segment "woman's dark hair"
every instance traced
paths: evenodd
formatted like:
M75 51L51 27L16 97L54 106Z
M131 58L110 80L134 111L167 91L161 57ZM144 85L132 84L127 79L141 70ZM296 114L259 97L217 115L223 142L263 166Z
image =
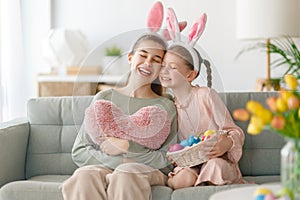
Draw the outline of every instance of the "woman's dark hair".
M145 34L147 35L143 35L139 38L136 41L132 47L130 51L130 54L134 54L136 50L137 49L138 49L141 43L145 41L152 41L160 45L161 45L162 51L163 49L165 53L166 52L167 46L166 42L160 37L156 35L152 34ZM160 83L158 78L151 83L151 88L157 95L162 96L163 92L163 89Z
M185 47L178 45L174 45L169 48L168 51L182 58L185 62L185 64L190 68L188 69L194 70L195 68L193 62L193 58L191 54ZM201 67L200 69L202 63L206 66L207 78L207 86L210 87L212 86L212 77L211 72L212 74L210 62L207 60L202 58L199 52L194 48L194 50L196 53L198 57L199 63L197 63L199 67L199 70L197 76L199 75L200 71Z

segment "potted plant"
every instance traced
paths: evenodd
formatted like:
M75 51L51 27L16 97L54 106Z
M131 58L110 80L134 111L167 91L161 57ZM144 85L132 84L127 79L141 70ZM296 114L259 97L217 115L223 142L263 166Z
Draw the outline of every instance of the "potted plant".
M108 47L105 49L106 55L107 56L121 56L121 50L118 46L114 45L110 47Z
M115 45L105 48L105 55L103 61L103 72L101 73L105 74L116 75L125 73L125 68L123 65L122 57L121 48L116 45Z
M285 67L286 69L284 73L281 78L283 80L284 75L289 74L293 74L299 82L300 78L300 51L297 46L295 42L292 38L288 36L283 36L285 37L272 39L269 43L265 42L259 42L253 45L242 50L238 55L239 56L245 52L253 50L260 49L264 51L264 52L269 51L269 53L277 56L275 60L271 62L271 66L274 67Z

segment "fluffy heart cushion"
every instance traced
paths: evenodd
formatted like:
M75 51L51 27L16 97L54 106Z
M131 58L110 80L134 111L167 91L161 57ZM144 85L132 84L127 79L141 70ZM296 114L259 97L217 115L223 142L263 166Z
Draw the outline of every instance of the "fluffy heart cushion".
M133 141L151 149L158 149L164 142L169 134L170 130L171 123L169 119L168 113L163 109L157 106L150 106L144 107L140 109L131 115L127 115L122 112L116 105L109 101L103 100L97 100L86 109L85 114L85 128L86 132L90 135L91 139L97 144L101 144L101 143L105 137L115 137L119 138Z

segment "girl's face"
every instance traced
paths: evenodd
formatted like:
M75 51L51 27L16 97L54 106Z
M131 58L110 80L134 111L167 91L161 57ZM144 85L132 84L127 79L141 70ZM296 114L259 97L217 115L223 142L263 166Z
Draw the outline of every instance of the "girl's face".
M194 71L190 69L189 68L185 62L186 61L179 56L173 53L169 52L167 52L164 57L162 69L161 70L159 76L160 81L163 87L174 88L172 89L182 86L183 82L185 85L187 82L191 82L195 77L194 76Z
M134 53L128 55L128 59L131 66L131 76L135 76L138 80L142 81L144 84L148 83L152 83L158 76L161 69L161 66L165 52L160 44L150 40L146 40L142 42L141 43Z

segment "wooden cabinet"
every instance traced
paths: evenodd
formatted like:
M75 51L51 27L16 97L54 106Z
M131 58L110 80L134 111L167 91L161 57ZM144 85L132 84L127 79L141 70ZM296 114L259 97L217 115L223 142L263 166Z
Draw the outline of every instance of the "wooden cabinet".
M126 77L118 75L60 75L42 74L37 77L38 88L37 91L37 96L41 97L54 96L76 96L93 95L102 90L113 87L117 86L121 86L125 84Z

